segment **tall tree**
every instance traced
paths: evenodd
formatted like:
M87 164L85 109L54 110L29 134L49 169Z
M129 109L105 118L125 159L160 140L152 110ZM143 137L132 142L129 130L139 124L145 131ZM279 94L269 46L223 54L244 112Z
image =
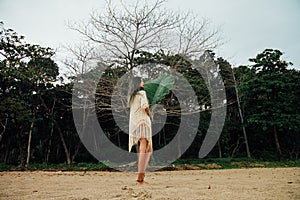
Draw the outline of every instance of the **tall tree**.
M100 60L110 64L113 63L125 64L128 69L133 69L135 65L134 60L137 51L146 51L155 52L161 49L166 49L174 54L181 54L187 56L199 56L207 49L213 49L220 44L219 31L211 29L208 19L199 20L197 17L190 13L175 13L164 7L166 0L155 0L149 3L149 1L137 1L124 3L120 0L115 5L112 0L108 0L104 12L93 12L88 23L76 24L69 26L80 33L89 43L95 50L93 56L96 56Z
M243 83L243 87L247 90L244 96L244 100L247 105L247 108L251 110L247 118L248 123L259 125L264 132L273 132L274 142L278 155L279 160L283 160L283 154L281 146L280 137L281 135L283 138L283 127L289 126L293 126L292 122L288 120L290 115L296 115L293 111L289 109L292 105L291 105L287 96L284 96L288 88L290 82L288 76L288 71L287 67L293 63L281 60L282 52L278 50L267 49L260 53L254 58L249 59L250 61L255 63L251 67L256 74ZM293 95L292 99L295 98Z
M227 122L226 124L230 124L230 128L234 129L235 127L234 122L235 124L235 120L239 120L239 125L241 125L243 136L236 138L236 145L234 145L231 153L230 153L232 157L237 151L240 147L240 146L244 144L246 148L247 157L251 158L250 150L248 142L248 137L246 131L244 120L244 117L241 106L241 97L238 90L238 81L236 77L236 71L230 64L230 63L222 58L218 58L217 61L218 65L220 66L221 72L226 89L226 96L228 107L227 106L228 112L227 119L228 117L231 122ZM238 135L235 133L234 131L234 135ZM243 140L243 142L239 141Z
M0 47L1 61L0 66L1 90L0 95L1 101L0 105L2 113L9 117L4 120L8 120L9 124L14 128L17 135L17 140L19 148L20 158L20 166L23 167L29 163L31 154L30 150L33 130L35 123L39 120L38 111L40 107L39 97L48 89L53 87L53 82L55 81L58 74L58 67L51 58L55 53L49 48L44 48L37 45L33 45L29 44L24 41L24 36L19 36L16 32L11 29L5 29L2 22L1 27L0 36L1 40ZM26 156L26 150L25 146L27 146L27 159Z

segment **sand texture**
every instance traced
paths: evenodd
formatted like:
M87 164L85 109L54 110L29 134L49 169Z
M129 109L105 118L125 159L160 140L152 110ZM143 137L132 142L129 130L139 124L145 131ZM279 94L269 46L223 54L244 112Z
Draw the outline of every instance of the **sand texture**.
M300 199L300 168L253 168L249 169L211 170L193 170L171 171L151 172L147 173L145 180L150 184L147 186L139 186L135 185L136 173L126 172L54 172L32 171L34 172L0 172L0 200L27 199L54 199L65 200L124 199L135 199L139 200L146 199L169 200L198 199L203 199L207 200L214 199L228 200L234 199L239 200L243 199L256 200L269 200Z

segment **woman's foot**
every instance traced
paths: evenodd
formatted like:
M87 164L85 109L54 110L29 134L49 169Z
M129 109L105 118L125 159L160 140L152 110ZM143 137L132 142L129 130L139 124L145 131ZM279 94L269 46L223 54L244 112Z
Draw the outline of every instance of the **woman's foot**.
M137 180L136 185L147 185L150 184L144 181L145 173L138 173L138 177Z
M137 180L136 185L143 185L141 186L149 185L149 183L144 181L145 180Z
M145 173L143 173L139 172L137 178L138 183L140 181L141 183L144 179L145 175Z

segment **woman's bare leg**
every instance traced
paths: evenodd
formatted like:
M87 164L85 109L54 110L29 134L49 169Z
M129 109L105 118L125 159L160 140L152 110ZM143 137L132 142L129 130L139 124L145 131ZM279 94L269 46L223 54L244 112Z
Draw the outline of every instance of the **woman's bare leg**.
M147 168L150 160L151 154L152 156L152 150L153 152L152 147L151 147L148 149L147 150L145 154L145 161L144 166L144 170L145 172Z
M146 168L147 168L150 156L148 152L146 152L147 148L148 141L144 138L141 138L140 141L139 155L138 166L138 176L137 180L141 182L138 182L138 184L147 184L147 183L143 181L145 174Z

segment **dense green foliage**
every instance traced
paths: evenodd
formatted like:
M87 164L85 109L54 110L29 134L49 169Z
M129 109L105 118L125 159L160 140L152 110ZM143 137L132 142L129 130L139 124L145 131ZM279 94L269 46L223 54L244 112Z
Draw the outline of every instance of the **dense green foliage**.
M82 162L89 163L98 163L83 146L76 132L72 116L72 77L68 83L59 82L58 66L53 59L54 52L50 49L26 43L23 36L20 36L11 29L2 28L0 32L1 41L0 48L0 126L0 159L1 167L8 165L17 165L23 168L33 166L41 166L63 163L69 164ZM247 132L249 148L253 159L269 160L298 159L300 151L300 72L294 69L287 69L291 63L281 60L282 53L278 50L268 49L249 60L255 64L249 66L242 66L235 68L228 62L222 58L215 58L211 51L210 54L218 66L226 88L227 104L227 113L225 125L221 136L215 148L209 153L208 158L217 158L224 157L230 159L234 157L246 157L245 136L242 131L243 126ZM138 51L135 60L136 65L148 63L156 63L165 65L183 75L189 82L194 90L199 102L201 119L195 140L186 152L174 152L182 155L181 159L196 159L210 121L211 110L207 109L211 104L207 87L199 72L193 68L190 62L179 55L171 55L160 51L155 53L143 52ZM127 149L128 137L114 122L110 105L110 101L114 86L120 77L129 70L119 65L107 67L99 82L96 95L97 115L100 123L108 138L120 148ZM165 125L161 131L153 137L154 149L158 149L169 143L175 137L180 121L180 113L178 100L171 91L160 103L164 106L168 114ZM244 122L242 124L237 102L238 98L241 103L241 110L244 116ZM89 76L93 74L91 71L81 76ZM157 69L152 69L151 73L155 74Z

